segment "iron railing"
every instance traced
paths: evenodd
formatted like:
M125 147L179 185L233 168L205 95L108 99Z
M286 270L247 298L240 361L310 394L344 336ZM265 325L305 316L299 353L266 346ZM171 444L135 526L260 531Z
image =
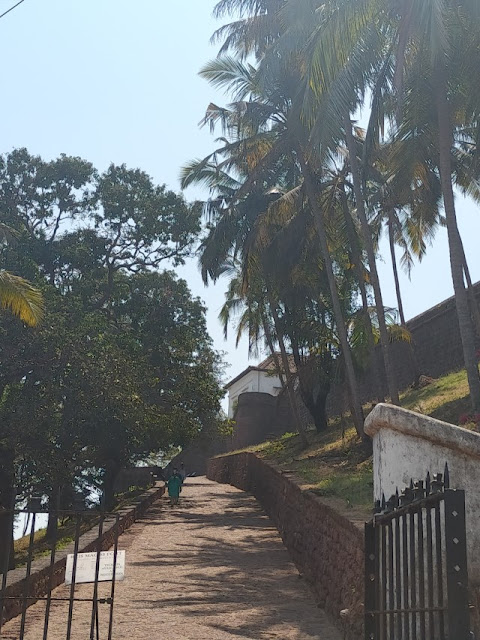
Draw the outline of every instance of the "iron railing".
M466 640L470 638L465 516L465 492L449 489L449 472L446 464L445 474L427 475L426 481L413 482L399 495L398 490L388 501L384 498L375 504L374 517L365 527L365 640Z
M68 524L69 541L65 541L65 529L54 525L51 537L47 544L48 561L38 555L39 549L35 534L40 515L52 516L52 512L12 510L0 512L0 518L8 518L8 527L13 527L14 520L20 516L29 519L28 546L20 569L11 570L10 548L3 553L0 571L0 637L14 637L18 640L32 637L28 612L29 607L38 602L44 611L34 613L35 640L48 640L53 605L60 607L62 602L65 606L55 613L57 625L64 626L65 640L71 640L76 636L74 632L74 612L76 603L90 603L89 640L112 640L113 612L117 563L119 527L119 515L87 511L53 511L53 519ZM96 552L94 577L89 585L83 585L79 596L77 569L79 554L83 551ZM113 572L111 584L103 584L100 595L99 580L101 553L108 546L113 546ZM73 554L70 585L59 587L63 583L66 554ZM99 604L109 608L102 617L102 625L99 619ZM43 583L37 580L38 570L44 576ZM82 611L82 620L85 625L85 611ZM38 621L43 618L43 624ZM86 632L82 637L87 638Z

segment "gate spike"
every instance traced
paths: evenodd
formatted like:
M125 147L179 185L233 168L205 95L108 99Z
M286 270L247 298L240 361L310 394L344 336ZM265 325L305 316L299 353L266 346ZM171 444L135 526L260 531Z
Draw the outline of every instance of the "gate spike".
M449 471L448 462L445 463L444 478L444 487L445 489L449 489L450 487L450 480Z
M430 473L428 470L426 478L426 484L425 486L426 490L426 494L427 496L430 495L431 491L431 480Z

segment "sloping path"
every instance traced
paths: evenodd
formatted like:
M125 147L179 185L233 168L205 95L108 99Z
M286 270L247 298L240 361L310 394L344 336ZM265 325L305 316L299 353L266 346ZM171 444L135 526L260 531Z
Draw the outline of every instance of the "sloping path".
M316 606L310 593L290 560L278 534L253 498L234 488L213 483L203 478L188 478L178 507L170 507L166 498L156 503L143 518L121 536L119 548L127 550L126 579L116 587L113 640L169 640L231 640L241 638L256 640L274 639L289 640L340 640L340 635ZM90 605L75 604L72 640L89 639ZM66 606L58 603L52 610L48 640L66 640ZM27 618L27 640L41 640L43 625L43 604L39 603L30 608ZM3 627L2 640L17 638L18 619ZM77 597L84 597L91 592L91 584L77 587ZM101 627L100 640L107 640L104 623L106 611L101 611ZM66 594L66 588L60 587L55 594L58 598Z

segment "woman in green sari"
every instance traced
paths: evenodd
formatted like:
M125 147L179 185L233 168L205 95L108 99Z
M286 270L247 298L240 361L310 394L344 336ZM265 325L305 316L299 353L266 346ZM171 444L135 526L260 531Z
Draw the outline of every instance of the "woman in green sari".
M183 481L176 468L174 468L172 474L169 479L167 483L167 487L168 493L170 499L170 503L172 506L178 504L180 492L182 487Z

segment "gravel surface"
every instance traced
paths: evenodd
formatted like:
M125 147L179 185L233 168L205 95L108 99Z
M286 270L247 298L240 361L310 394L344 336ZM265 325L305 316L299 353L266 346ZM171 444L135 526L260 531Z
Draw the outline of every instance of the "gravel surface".
M311 594L299 576L276 530L253 498L230 486L216 484L203 478L188 478L178 507L170 507L166 497L154 504L143 518L121 536L119 548L126 550L126 576L124 582L117 582L114 610L113 640L229 640L241 638L256 640L274 639L291 640L340 640L340 634L316 605ZM90 636L91 603L75 603L71 640L88 640ZM48 640L66 640L68 603L54 603L51 610ZM28 610L25 640L43 640L44 603L37 603ZM1 640L17 640L19 636L19 618L3 626ZM108 640L108 605L100 605L100 640ZM78 585L75 597L90 597L93 585ZM68 587L60 587L54 591L55 597L68 597ZM99 595L107 595L109 583L102 583Z

